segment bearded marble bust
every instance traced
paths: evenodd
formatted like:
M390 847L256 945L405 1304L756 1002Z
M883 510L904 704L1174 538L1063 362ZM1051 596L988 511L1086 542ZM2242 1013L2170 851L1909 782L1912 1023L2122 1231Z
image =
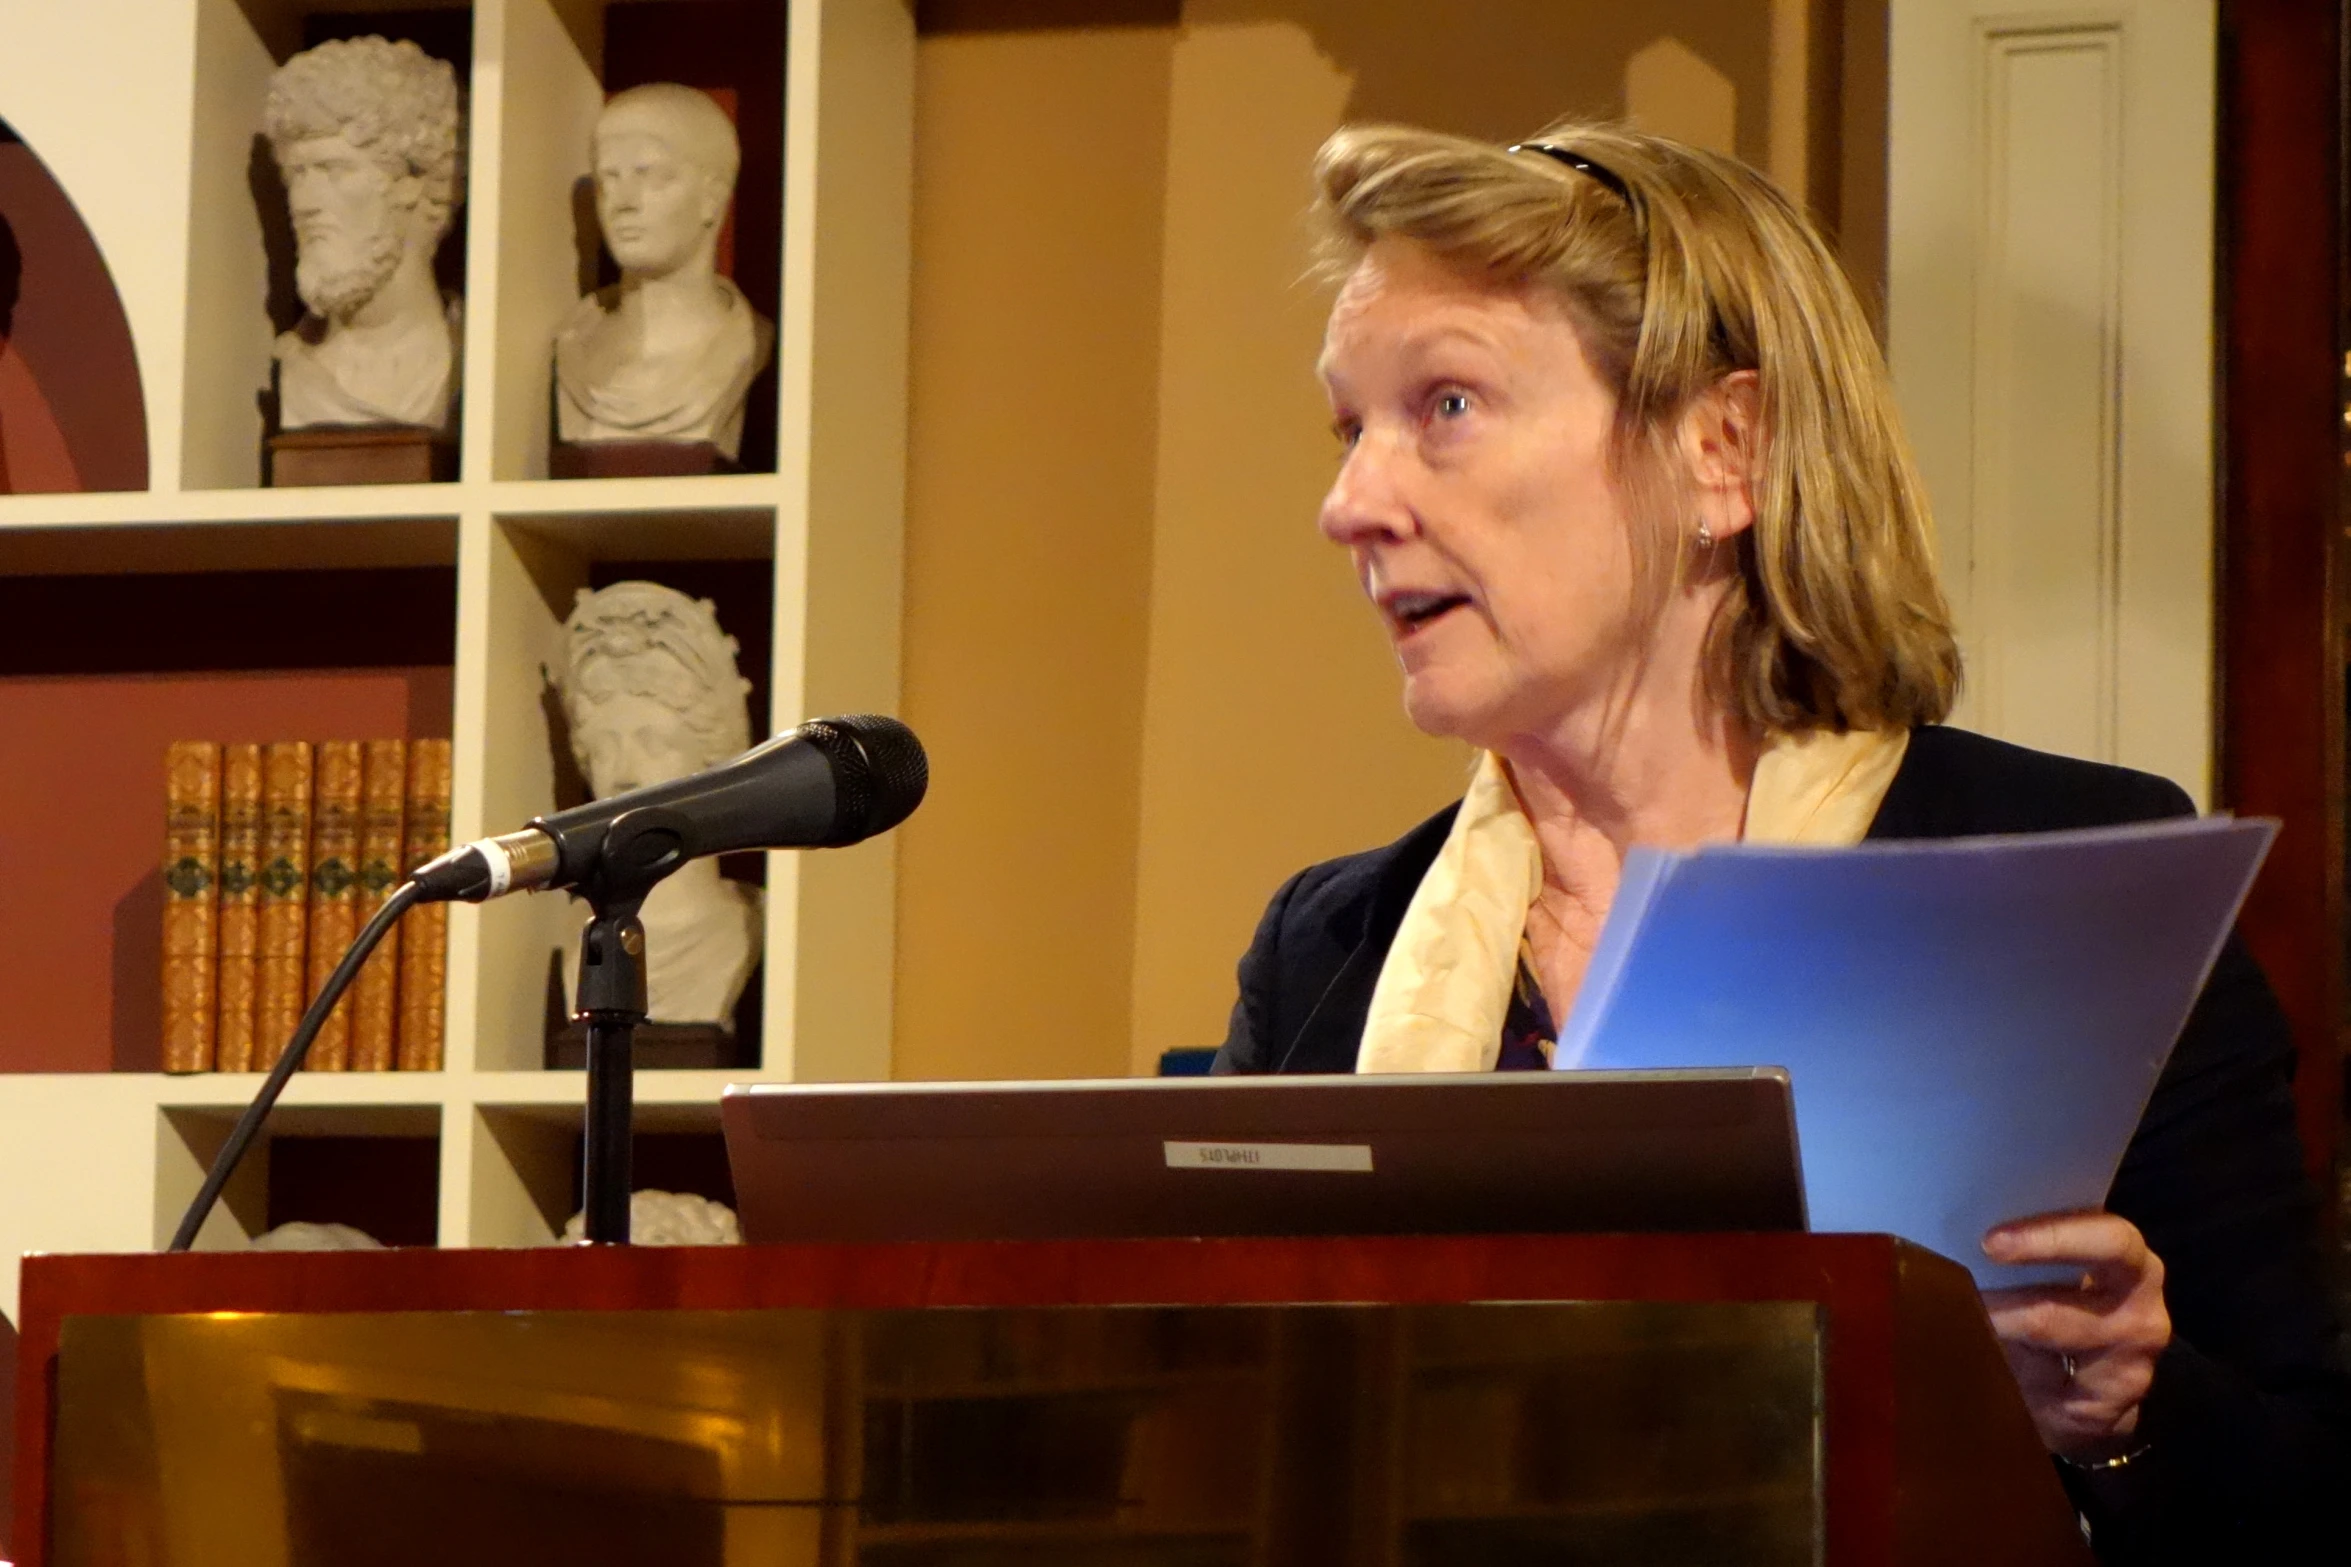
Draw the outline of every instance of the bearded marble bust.
M566 627L566 664L556 683L570 729L573 752L594 796L600 798L700 772L749 749L748 686L736 667L736 643L720 629L710 605L655 583L635 580L580 594ZM656 1022L728 1023L758 957L759 912L756 893L722 877L716 859L694 859L655 887L640 911L647 947L649 1019Z
M606 245L621 271L619 284L583 297L560 323L554 344L557 438L564 442L710 442L730 459L739 455L747 390L772 351L773 327L750 307L739 288L714 270L717 242L733 193L741 155L733 124L708 94L665 82L630 89L609 100L596 125L592 143L597 214Z
M293 57L270 78L263 127L284 183L297 247L296 288L308 315L277 340L279 425L284 429L345 425L448 426L459 366L456 305L442 296L434 277L434 254L451 225L458 190L459 102L454 71L409 43L368 37L328 42Z

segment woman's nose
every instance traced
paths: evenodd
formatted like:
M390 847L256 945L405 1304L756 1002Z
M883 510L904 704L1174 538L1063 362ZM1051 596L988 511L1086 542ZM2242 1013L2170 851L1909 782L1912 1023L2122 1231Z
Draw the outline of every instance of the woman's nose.
M1396 458L1385 442L1366 431L1351 445L1320 508L1318 529L1330 541L1344 545L1406 537L1413 531L1412 514L1404 503L1397 483Z

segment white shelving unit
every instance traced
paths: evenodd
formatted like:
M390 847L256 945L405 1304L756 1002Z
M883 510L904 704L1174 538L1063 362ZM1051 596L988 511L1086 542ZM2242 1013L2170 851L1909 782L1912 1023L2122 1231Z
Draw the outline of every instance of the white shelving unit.
M286 490L259 489L257 391L267 380L266 261L248 170L267 72L299 45L305 13L391 11L363 0L15 0L0 55L0 112L61 180L105 253L138 345L150 438L151 489L134 493L0 497L0 571L62 573L454 565L454 834L460 840L513 826L553 804L554 762L540 701L564 613L598 561L771 562L774 588L771 720L894 707L898 682L913 44L912 8L901 0L791 0L783 55L784 135L775 472L679 479L548 480L546 370L553 323L578 291L572 185L587 172L587 130L602 99L602 0L473 0L465 206L466 336L459 479L445 484ZM288 1092L273 1134L437 1137L439 1241L446 1246L543 1244L576 1204L568 1189L584 1075L539 1070L547 954L568 940L578 907L559 897L459 908L452 916L445 1072L302 1077ZM0 1303L13 1311L18 1251L147 1249L161 1242L257 1077L94 1074L0 1076ZM722 1082L887 1077L895 862L888 838L827 855L769 857L762 1061L755 1073L640 1072L636 1090L647 1130L712 1129ZM259 1161L201 1243L238 1246L258 1221ZM88 824L93 831L158 834L158 821Z

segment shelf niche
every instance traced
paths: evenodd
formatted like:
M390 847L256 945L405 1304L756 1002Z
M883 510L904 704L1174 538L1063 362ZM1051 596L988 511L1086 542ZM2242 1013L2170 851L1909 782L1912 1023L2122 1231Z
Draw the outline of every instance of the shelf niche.
M500 480L548 478L552 430L552 351L556 327L581 296L619 279L596 220L590 143L595 122L610 95L646 83L672 81L708 92L735 120L742 156L731 212L721 232L717 270L739 286L751 307L772 323L780 320L785 6L777 0L631 0L603 6L512 0L505 9L497 248L496 396L493 414L492 471ZM756 474L776 471L778 371L773 357L749 387L739 468Z
M441 1158L440 1111L435 1105L400 1106L281 1106L247 1153L197 1237L196 1250L245 1249L255 1237L288 1221L351 1225L388 1246L431 1246L437 1244ZM156 1247L166 1245L235 1123L236 1108L207 1106L163 1109L157 1119Z
M712 603L721 626L738 644L737 666L749 682L750 735L767 734L772 690L775 605L774 513L763 508L696 514L546 516L504 519L496 526L489 581L491 627L484 765L486 820L506 825L587 801L589 792L572 756L568 726L549 677L565 663L564 624L581 592L629 580L650 580ZM571 984L571 952L587 913L585 904L562 895L502 900L482 908L476 1068L525 1071L545 1064L550 955L560 953L562 983ZM735 1015L746 1071L760 1065L763 962ZM766 886L766 856L729 856L721 873L738 882ZM515 985L516 974L534 976L535 985ZM763 920L759 951L770 953Z
M468 1219L474 1246L530 1246L558 1244L568 1218L581 1211L584 1169L584 1120L578 1105L482 1106L477 1112L477 1145ZM632 1189L690 1193L736 1208L736 1196L713 1106L653 1105L638 1106L632 1139Z
M148 484L145 397L129 323L104 257L71 199L33 149L0 120L0 494L144 490Z
M455 570L429 566L0 577L0 617L17 630L0 662L0 725L14 754L40 764L0 770L0 939L42 983L28 987L0 1049L0 1071L94 1072L159 1070L164 752L173 739L222 741L447 736L451 729ZM104 832L75 830L73 823L108 823Z
M469 3L388 7L365 3L306 5L296 0L199 0L191 157L188 292L182 431L181 487L193 490L257 488L267 480L266 439L273 431L272 344L304 314L294 283L295 246L282 183L261 123L270 75L295 54L330 40L376 35L407 42L454 67L466 118L461 124L458 202L435 261L442 291L464 299L467 285L468 150L473 139L473 13ZM477 385L474 365L463 364L457 408Z

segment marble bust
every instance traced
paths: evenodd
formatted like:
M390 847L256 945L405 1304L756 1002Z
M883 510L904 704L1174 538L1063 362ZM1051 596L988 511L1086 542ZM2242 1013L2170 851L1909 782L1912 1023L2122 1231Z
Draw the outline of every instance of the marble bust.
M297 250L296 290L308 314L277 341L279 428L362 425L448 426L460 361L455 303L442 297L434 276L435 252L451 225L458 189L459 101L454 71L410 43L369 37L328 42L292 57L269 80L263 127L284 183Z
M672 1193L651 1188L633 1191L630 1203L630 1238L637 1245L740 1245L743 1241L738 1214L724 1204L692 1193ZM585 1210L568 1219L560 1238L568 1245L585 1241Z
M621 272L620 283L581 298L560 324L553 344L557 438L563 442L709 442L729 459L739 456L746 392L772 351L773 328L715 268L716 244L733 192L741 155L733 124L707 93L662 82L634 88L612 97L597 121L592 144L596 209L604 240Z
M710 605L655 583L632 580L580 595L566 626L565 666L557 681L575 756L596 799L685 776L730 759L749 747L748 686L736 668L736 644L718 625ZM640 910L647 940L650 1021L727 1024L758 957L759 913L756 893L722 877L716 859L693 860L656 887Z

